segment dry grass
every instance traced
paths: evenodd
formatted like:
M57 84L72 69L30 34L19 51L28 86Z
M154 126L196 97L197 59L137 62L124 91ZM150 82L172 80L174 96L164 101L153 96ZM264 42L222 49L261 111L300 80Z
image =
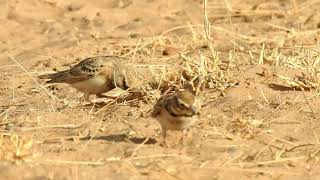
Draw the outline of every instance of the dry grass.
M25 136L21 136L14 134L10 134L2 133L0 137L0 145L1 149L0 154L0 158L1 160L10 161L14 162L24 160L22 161L29 160L33 157L34 154L33 149L34 142L33 142L32 138Z
M88 173L90 168L107 167L139 178L150 175L154 172L183 180L191 172L189 179L199 174L209 174L213 170L218 174L227 176L230 172L238 173L247 178L253 176L270 178L299 176L307 177L304 167L308 166L307 172L317 173L319 161L319 141L318 137L319 123L317 123L319 86L319 48L311 40L319 34L319 30L291 28L281 20L292 22L291 17L297 17L300 24L307 24L313 18L310 13L302 14L303 10L317 5L317 1L310 0L296 5L290 10L275 3L260 3L250 9L245 7L238 9L231 6L232 2L227 0L220 4L204 0L201 5L203 9L202 18L203 24L186 23L164 30L156 36L138 38L114 43L107 47L115 54L128 58L128 63L132 64L132 70L129 75L131 87L128 91L112 92L117 98L109 101L101 107L91 106L80 106L81 100L74 96L76 92L61 86L54 95L33 77L38 73L32 71L48 68L42 66L45 60L41 59L39 67L20 63L21 59L8 53L15 70L25 73L15 76L17 83L28 85L32 88L14 86L8 82L14 76L8 72L10 77L3 75L1 81L6 87L0 97L15 94L13 98L7 100L13 104L0 106L0 160L12 162L25 162L43 167L83 167ZM151 123L148 113L157 99L162 95L178 89L192 88L203 101L203 111L200 122L191 132L188 144L184 147L177 145L170 148L164 148L156 145L158 124ZM74 34L79 52L83 52L80 39ZM176 17L182 12L172 12L164 17L168 19ZM11 108L26 100L30 102L15 108ZM41 96L42 92L46 93L50 98ZM257 22L252 28L248 25ZM99 51L92 54L104 54ZM243 30L241 26L249 26Z

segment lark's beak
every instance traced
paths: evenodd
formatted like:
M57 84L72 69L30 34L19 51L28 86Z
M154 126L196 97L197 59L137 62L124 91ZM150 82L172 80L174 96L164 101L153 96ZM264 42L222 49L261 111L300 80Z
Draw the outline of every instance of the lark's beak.
M195 106L191 106L192 114L195 115L200 113L198 111L197 113L197 108Z

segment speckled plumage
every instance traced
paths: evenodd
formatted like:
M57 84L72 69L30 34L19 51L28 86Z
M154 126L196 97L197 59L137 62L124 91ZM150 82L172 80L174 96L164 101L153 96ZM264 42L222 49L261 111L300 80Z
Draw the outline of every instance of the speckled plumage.
M71 85L71 86L84 93L85 98L88 102L90 94L100 95L113 89L116 87L123 89L128 89L126 73L127 71L127 66L122 62L122 58L117 56L98 56L96 57L90 57L83 60L76 65L67 70L62 71L55 73L43 75L39 76L40 79L51 79L46 83L66 83Z
M197 121L200 108L200 104L195 95L188 91L178 91L173 94L165 95L158 100L154 106L151 116L155 118L160 123L163 135L164 141L165 142L167 130L183 130L193 125Z

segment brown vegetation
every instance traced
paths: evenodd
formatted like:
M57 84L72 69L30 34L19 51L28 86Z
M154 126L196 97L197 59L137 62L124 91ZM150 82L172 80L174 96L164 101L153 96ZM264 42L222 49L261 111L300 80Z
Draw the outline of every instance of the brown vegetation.
M319 179L319 117L319 74L320 2L316 0L258 0L208 0L205 12L203 0L177 0L173 1L149 0L76 0L26 0L22 1L0 0L0 20L4 27L0 29L0 173L0 179L279 179ZM108 100L103 106L83 105L81 93L64 84L48 86L35 77L51 71L65 69L86 57L105 54L127 57L136 78L132 85L133 97L128 98L129 93L113 91L109 93L119 98ZM170 148L161 147L158 142L161 137L159 124L148 115L155 101L160 95L172 90L190 85L197 90L202 102L201 119L197 125L189 131L185 146L178 143L179 133L173 131L169 138Z

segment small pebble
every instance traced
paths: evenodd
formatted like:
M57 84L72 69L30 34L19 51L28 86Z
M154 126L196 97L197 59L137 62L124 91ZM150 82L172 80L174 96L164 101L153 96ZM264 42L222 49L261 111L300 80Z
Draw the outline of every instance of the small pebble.
M163 51L163 55L167 56L170 55L175 55L179 53L177 52L179 52L177 48L171 47L166 47Z

